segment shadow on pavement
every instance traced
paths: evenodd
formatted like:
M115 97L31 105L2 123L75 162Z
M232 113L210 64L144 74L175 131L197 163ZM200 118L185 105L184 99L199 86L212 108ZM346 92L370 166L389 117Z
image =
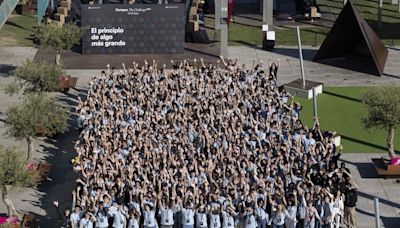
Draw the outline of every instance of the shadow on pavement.
M382 223L383 227L388 228L397 228L399 224L399 218L397 217L390 217L380 216ZM370 213L363 210L359 208L356 208L356 210L357 212L368 216L375 217L375 214Z
M61 95L57 97L60 102L67 107L69 111L68 130L63 134L59 134L51 138L45 138L40 145L43 149L41 150L44 154L44 162L48 163L52 165L52 169L47 180L42 183L37 187L38 195L37 201L30 201L31 204L42 208L45 212L45 216L36 214L39 221L39 227L57 227L58 215L52 201L58 200L59 202L60 213L66 208L71 208L72 204L72 191L75 187L75 182L77 175L72 168L71 159L75 157L74 144L78 136L78 131L76 127L76 117L75 110L77 103L77 96L84 97L88 90L80 89L82 90L71 90L67 93Z
M0 76L7 77L9 77L16 68L16 66L5 64L0 64Z
M291 57L295 58L299 58L299 52L297 48L284 48L276 47L278 48L274 48L272 52L275 53ZM304 49L303 47L302 51L304 61L305 60L312 61L317 51L318 50L310 49Z
M355 163L344 159L339 159L339 160L353 165L356 166L356 167L360 174L361 178L378 178L378 175L374 167L372 162L368 162L362 163L364 162L359 162Z

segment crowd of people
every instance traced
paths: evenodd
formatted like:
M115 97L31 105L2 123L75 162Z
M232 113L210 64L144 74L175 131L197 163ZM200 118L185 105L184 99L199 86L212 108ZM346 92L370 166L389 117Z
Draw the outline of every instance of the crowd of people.
M343 220L349 227L355 227L354 218L357 188L348 169L343 164L337 165L342 150L333 143L333 134L321 131L317 117L311 129L304 126L300 120L301 106L293 95L279 88L277 82L279 62L269 62L265 70L262 61L253 61L253 67L237 64L237 60L227 60L221 57L216 64L205 64L202 59L195 61L172 62L173 69L146 62L141 66L134 62L130 69L123 65L123 70L109 69L90 80L86 101L79 100L77 111L80 134L75 146L77 157L72 160L74 170L80 174L73 196L73 208L65 210L61 217L62 226L75 228L106 227L124 228L143 227L185 227L214 227L278 228L287 227L338 227Z

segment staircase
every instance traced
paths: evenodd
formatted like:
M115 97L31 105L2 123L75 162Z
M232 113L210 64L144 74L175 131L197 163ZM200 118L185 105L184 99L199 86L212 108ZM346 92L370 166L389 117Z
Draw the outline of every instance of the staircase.
M0 9L0 30L4 24L7 20L7 19L9 16L13 11L17 5L19 1L20 0L4 0L1 2Z

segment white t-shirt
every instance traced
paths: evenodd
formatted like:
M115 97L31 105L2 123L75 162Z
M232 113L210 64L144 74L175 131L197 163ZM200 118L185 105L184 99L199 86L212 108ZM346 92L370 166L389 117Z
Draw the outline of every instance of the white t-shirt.
M128 227L126 228L139 228L139 221L137 219L131 218L129 221Z
M71 212L70 220L74 227L79 227L79 222L81 218L82 214L82 212L77 213L73 212L72 214Z
M144 211L144 225L148 227L152 227L156 226L155 211L151 210L153 211Z
M275 213L272 219L273 224L278 225L283 225L285 223L285 219L286 215L284 212L279 212L281 213Z
M257 207L256 209L256 213L259 220L268 220L268 215L263 208Z
M207 227L207 215L204 213L196 213L196 227L200 228L201 227Z
M88 221L86 218L82 218L79 223L81 225L78 227L83 228L93 228L93 223L90 219L89 217Z
M213 228L217 228L221 227L220 216L219 214L215 214L211 213L210 216L210 227Z
M222 216L223 218L223 223L222 227L225 228L234 228L235 226L235 222L233 217L229 214L225 212L224 211Z
M112 227L117 228L124 228L124 223L126 220L126 218L123 212L119 210L113 215L114 219Z
M183 208L181 209L182 213L182 224L185 225L194 225L194 213L193 209L187 209Z
M160 220L161 225L174 225L173 216L173 211L174 210L166 208L168 209L161 209L159 212L160 218L161 216L161 222Z
M96 219L96 227L99 228L107 228L109 226L108 221L108 217L107 213L105 209L101 210L98 210L95 215Z
M247 216L246 214L245 221L245 228L253 228L257 226L256 220L254 215L252 214L248 214Z

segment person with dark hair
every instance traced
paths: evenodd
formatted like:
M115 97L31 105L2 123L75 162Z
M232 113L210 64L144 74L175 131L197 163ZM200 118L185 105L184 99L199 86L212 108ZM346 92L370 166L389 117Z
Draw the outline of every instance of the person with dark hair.
M269 69L269 76L272 76L276 81L277 79L278 68L280 67L280 62L279 58L277 63L273 62L272 63L272 59L270 57L268 65Z
M73 199L84 210L90 208L97 219L94 225L101 228L111 225L118 228L157 227L180 228L231 227L249 228L270 226L277 227L302 227L315 225L316 218L315 211L305 203L319 198L324 199L337 191L337 186L343 185L348 175L346 170L342 171L333 166L337 152L332 140L333 135L322 135L316 119L314 128L310 130L303 126L290 99L294 100L292 95L286 91L280 91L276 79L279 62L269 72L264 72L261 59L250 69L236 61L221 57L216 64L184 60L180 62L171 61L175 68L167 72L166 66L158 67L156 61L139 66L135 61L129 70L123 64L123 72L109 68L91 80L86 101L79 100L77 112L82 118L82 128L75 145L77 155L73 163L73 169L80 174ZM77 227L82 217L79 209L70 215L71 227Z
M71 211L69 207L65 208L63 213L60 213L59 208L59 203L58 201L54 201L53 204L56 208L56 211L58 215L59 227L64 228L71 228L71 219L70 221Z
M152 203L144 203L143 206L144 210L143 214L144 218L144 227L147 228L154 228L158 227L157 222L155 216L155 210Z
M174 225L173 211L174 205L171 201L169 203L165 203L162 199L159 198L159 213L158 211L160 218L160 227L163 228L172 228Z
M355 212L356 204L358 200L358 187L352 179L352 177L347 171L343 171L348 175L346 178L346 183L345 190L344 195L345 193L344 210L344 222L347 226L349 228L355 228L356 226L356 216Z
M74 210L71 214L70 216L71 228L78 228L80 227L79 223L82 217L83 217L83 213L80 208L80 206L75 206Z
M94 222L96 222L96 219L93 214L88 211L84 212L84 215L82 219L80 219L79 224L79 228L93 228L94 226Z
M304 227L307 228L314 228L315 226L315 224L316 218L319 222L321 219L317 210L313 205L313 203L311 200L307 202L306 212L305 223Z
M105 228L109 227L108 220L108 208L104 207L104 202L100 202L98 208L97 207L95 212L96 222L96 227L101 228Z

